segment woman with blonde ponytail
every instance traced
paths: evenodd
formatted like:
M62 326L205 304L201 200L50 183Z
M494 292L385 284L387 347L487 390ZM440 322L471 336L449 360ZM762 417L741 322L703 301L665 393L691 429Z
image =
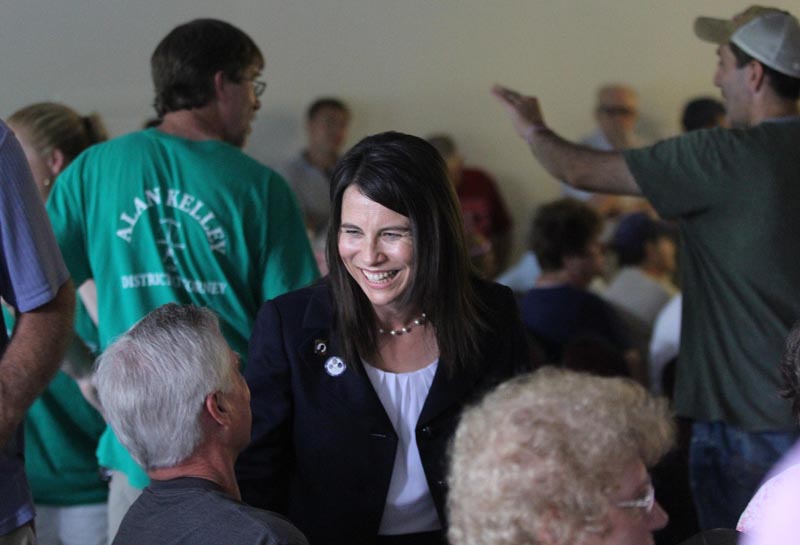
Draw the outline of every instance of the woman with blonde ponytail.
M53 182L60 172L85 149L94 144L107 139L107 132L98 114L94 113L83 117L69 107L62 104L50 102L43 102L30 105L15 112L7 121L16 134L22 145L40 191L45 201L49 193Z

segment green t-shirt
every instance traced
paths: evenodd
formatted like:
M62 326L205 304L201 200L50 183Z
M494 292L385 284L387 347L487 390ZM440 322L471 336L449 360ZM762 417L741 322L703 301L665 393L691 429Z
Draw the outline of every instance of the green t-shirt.
M62 371L58 372L43 393L37 398L27 413L24 425L25 433L25 467L34 500L38 504L65 506L101 503L107 500L108 491L106 482L101 478L99 466L95 454L98 441L106 426L102 417L84 398L76 382ZM94 352L97 348L96 329L80 299L76 307L75 332ZM14 317L3 304L4 319L10 335L14 322Z
M717 129L694 132L649 147L625 152L625 160L644 194L664 218L678 220L681 245L681 273L684 296L680 353L674 399L678 413L705 422L721 421L751 431L778 431L796 429L788 401L780 397L779 363L789 329L800 316L800 246L795 239L800 230L800 214L796 211L800 198L800 117L768 121L749 129Z
M319 276L297 205L285 182L273 171L223 141L191 141L151 129L133 133L93 147L79 156L60 176L46 204L64 258L76 284L93 277L97 285L100 349L153 309L168 302L205 306L218 313L223 333L233 350L245 356L253 322L261 302L310 283ZM98 455L101 465L126 473L133 486L144 487L149 480L108 429L101 440Z

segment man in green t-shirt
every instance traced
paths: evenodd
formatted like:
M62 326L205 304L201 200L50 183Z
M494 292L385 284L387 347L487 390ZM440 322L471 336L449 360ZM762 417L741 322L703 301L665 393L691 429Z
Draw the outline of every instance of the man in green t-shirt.
M800 115L800 23L788 12L755 6L729 20L698 18L694 29L699 38L718 44L719 61L713 83L721 89L732 130L716 129L693 132L652 146L620 153L594 151L565 141L546 126L537 99L497 86L492 91L509 111L516 129L545 168L556 177L584 190L646 196L663 217L678 220L682 250L682 283L685 295L675 401L677 412L694 420L690 453L690 478L702 528L734 527L739 515L771 464L790 447L797 433L787 402L779 397L781 382L778 369L783 342L793 322L800 316L800 247L795 241L800 225L796 208L800 198Z
M96 281L98 302L98 336L101 350L153 309L170 302L209 307L219 315L223 333L234 350L244 355L253 322L262 301L311 283L318 274L295 199L281 176L241 152L266 85L259 79L264 62L257 45L241 30L219 20L199 19L176 27L159 43L150 61L156 94L154 103L160 122L157 127L126 135L93 147L78 157L59 177L46 206L71 275L78 284L91 277ZM122 517L149 479L108 428L97 447L100 464L112 470L109 498L109 532L112 539Z

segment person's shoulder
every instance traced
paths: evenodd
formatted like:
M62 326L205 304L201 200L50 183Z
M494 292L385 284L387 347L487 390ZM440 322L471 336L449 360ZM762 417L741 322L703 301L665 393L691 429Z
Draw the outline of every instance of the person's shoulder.
M232 193L247 195L250 205L259 209L268 203L274 203L278 208L272 210L287 210L284 206L291 191L283 174L277 170L265 164L236 147L228 143L220 141L204 142L208 146L199 157L200 161L206 161L206 168L211 168L217 177L225 177L227 186Z
M285 293L271 300L274 303L279 306L305 306L311 301L321 298L330 297L330 287L329 282L325 279L321 279L311 285Z
M8 137L13 133L9 127L0 119L0 148L2 147Z
M722 149L728 146L747 142L753 133L753 128L736 128L714 127L695 130L660 140L649 146L629 149L624 152L626 156L649 152L650 150L672 148L681 152L694 151L706 153L712 149Z
M279 514L252 506L233 498L218 490L207 490L205 494L208 510L209 522L221 524L212 531L214 535L227 534L227 529L236 529L237 543L259 545L271 543L286 545L307 545L307 540L300 531L287 519Z
M473 288L477 296L481 300L495 301L499 300L503 301L507 300L514 301L514 295L512 290L507 286L475 276L472 279Z
M758 141L763 141L768 149L772 150L789 140L791 142L796 142L800 134L800 116L795 116L791 117L778 118L766 120L746 130L747 135ZM794 149L794 146L788 145L788 149Z
M269 166L239 149L234 147L231 153L238 152L237 157L241 164L265 175L268 175L274 178L279 178L281 177L277 170Z
M311 166L305 158L303 151L298 151L295 155L282 162L278 170L282 172L284 171L289 172L301 172Z
M637 289L641 289L642 285L658 284L655 280L650 279L638 266L623 266L614 276L608 286L604 291L604 295L608 296L617 295L625 296L627 290L633 287Z
M0 159L8 163L15 164L17 169L22 167L22 170L28 171L27 164L22 146L12 130L2 123L0 119Z
M237 509L241 518L237 526L246 533L250 533L254 544L271 543L286 545L307 545L307 540L300 530L285 517L277 513L257 508L244 503L239 503Z
M140 145L144 145L151 142L156 138L155 133L156 129L148 129L128 133L120 135L103 142L91 146L86 150L109 149Z
M290 187L295 188L305 180L309 176L313 169L307 161L301 151L295 155L277 164L275 170L286 182Z
M306 287L285 293L264 303L261 310L268 314L276 314L282 317L282 321L297 325L306 322L309 316L315 324L329 324L332 306L330 285L326 277Z
M787 464L790 461L785 459L780 462L781 471L776 473L774 469L770 472L771 476L761 485L746 507L737 524L737 530L748 534L759 535L769 532L770 518L785 513L791 518L790 514L800 498L800 461L795 458L792 464Z
M512 290L504 285L481 279L477 277L473 279L473 287L480 309L488 315L488 322L504 324L511 320L519 317L519 308L517 304L517 300Z
M793 116L779 117L766 119L752 128L760 128L770 130L800 130L800 115L795 115Z
M548 301L558 294L561 290L561 288L542 288L535 285L523 294L520 300L520 305L523 309L527 307L537 306L542 302Z
M129 160L136 156L139 150L147 150L151 144L151 137L148 136L148 131L142 130L117 136L106 141L100 142L90 146L80 153L73 163L80 164L91 164L96 161L118 161L119 157L123 157ZM68 166L65 172L70 170Z
M235 146L226 142L220 141L215 141L212 143L216 146L219 156L230 168L251 173L252 175L261 176L271 181L278 180L284 181L277 170L267 165Z
M604 299L604 298L588 289L579 289L575 288L572 292L572 296L578 300L583 302L583 304L595 307L606 309L613 311L613 306Z

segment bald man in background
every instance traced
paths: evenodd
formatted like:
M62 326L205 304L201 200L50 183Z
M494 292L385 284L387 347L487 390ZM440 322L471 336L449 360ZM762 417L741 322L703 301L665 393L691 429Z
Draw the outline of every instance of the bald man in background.
M645 145L635 132L639 116L639 98L635 89L629 85L621 83L608 83L597 89L594 116L598 126L595 130L581 139L580 143L591 148L604 151L620 151ZM628 212L638 211L647 208L645 200L636 197L601 194L594 194L563 184L562 189L563 194L586 202L595 208L604 218L615 217Z

